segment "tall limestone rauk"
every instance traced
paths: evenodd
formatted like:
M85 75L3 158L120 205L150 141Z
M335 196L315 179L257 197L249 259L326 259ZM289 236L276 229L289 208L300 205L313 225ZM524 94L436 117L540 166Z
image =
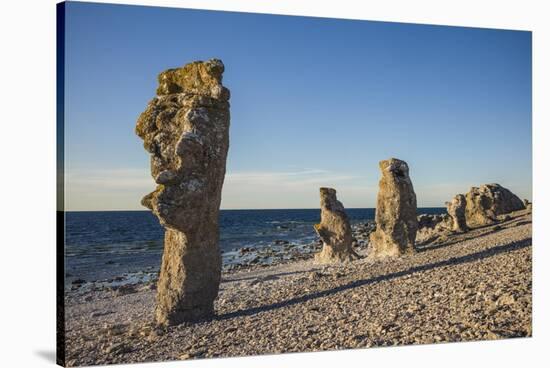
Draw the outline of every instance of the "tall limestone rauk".
M313 226L323 242L323 248L315 257L316 262L320 263L347 262L360 258L352 249L352 232L348 217L341 202L337 200L336 194L336 190L331 188L320 188L321 216L321 222Z
M137 121L136 133L144 142L144 147L151 155L151 173L157 185L156 189L142 199L142 204L155 214L165 229L164 248L160 273L157 287L156 322L161 325L170 325L207 318L213 314L213 301L217 297L221 275L221 256L218 244L219 238L219 211L222 187L224 180L229 142L229 90L222 85L223 63L219 60L213 59L205 62L199 61L188 64L180 68L166 70L158 76L157 96L152 99Z
M369 258L380 258L397 256L414 252L415 239L418 226L416 213L417 205L416 197L410 177L407 163L398 159L393 158L386 160L380 161L379 165L382 175L379 185L375 218L376 224L376 230L370 236L370 245Z

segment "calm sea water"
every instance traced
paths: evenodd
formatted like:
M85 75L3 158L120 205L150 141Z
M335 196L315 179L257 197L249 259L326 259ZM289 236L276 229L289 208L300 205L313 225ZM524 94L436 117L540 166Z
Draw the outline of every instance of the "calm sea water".
M129 278L145 279L158 271L160 265L164 232L156 217L148 211L108 211L104 212L66 212L65 254L67 276L66 280L67 284L76 279L82 279L88 281ZM292 209L290 210L222 210L220 214L220 247L222 251L224 265L235 261L234 256L237 250L243 247L255 248L268 246L278 240L284 240L296 245L306 244L316 241L316 235L311 225L320 221L320 209ZM352 224L374 220L374 209L345 209ZM417 213L444 213L444 208L421 208Z

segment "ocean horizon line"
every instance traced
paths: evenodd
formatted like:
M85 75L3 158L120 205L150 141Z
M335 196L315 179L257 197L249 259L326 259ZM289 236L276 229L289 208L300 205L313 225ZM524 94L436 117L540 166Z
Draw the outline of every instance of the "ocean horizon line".
M289 211L312 210L320 210L320 208L315 208L247 208L239 209L241 208L233 209L220 209L220 211L276 211L285 210ZM82 212L80 213L97 212L152 212L146 209L142 210L130 209L114 209L116 210L108 209L103 210L69 210L59 211L57 212L75 213ZM355 210L376 209L376 207L346 207L345 210ZM417 207L417 209L436 209L445 208L445 206L425 206L421 207Z

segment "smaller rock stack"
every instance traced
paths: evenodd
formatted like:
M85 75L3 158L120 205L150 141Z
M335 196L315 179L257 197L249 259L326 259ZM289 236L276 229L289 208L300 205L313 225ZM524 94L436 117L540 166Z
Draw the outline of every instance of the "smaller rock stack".
M417 205L416 197L410 177L408 164L400 159L390 158L392 159L380 161L379 165L382 175L379 185L375 218L377 226L376 231L370 235L371 250L368 257L379 258L401 255L414 252L414 246L418 224L416 214Z
M466 207L466 197L462 194L457 194L450 202L446 202L447 212L451 219L452 223L451 230L457 232L464 232L468 231L468 227L466 221L465 213Z
M320 237L323 243L323 247L320 253L316 254L315 259L317 263L349 262L359 258L352 248L352 230L347 216L341 202L337 200L336 194L336 190L331 188L320 188L321 208L321 223L314 225L314 229Z
M446 202L447 210L447 214L441 215L429 215L423 214L418 217L419 227L416 240L418 244L439 243L446 241L449 235L459 232L465 232L472 228L492 224L498 222L500 216L518 210L529 209L531 204L527 202L522 202L517 196L507 189L498 184L486 184L479 187L472 187L466 195L460 194L456 195L450 202Z

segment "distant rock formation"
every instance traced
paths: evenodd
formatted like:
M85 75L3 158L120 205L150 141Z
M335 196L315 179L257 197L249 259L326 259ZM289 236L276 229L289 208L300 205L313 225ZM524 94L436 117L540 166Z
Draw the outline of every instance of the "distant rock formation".
M531 210L532 208L532 202L528 201L530 200L524 199L523 202L526 209Z
M422 214L417 217L418 221L418 229L416 237L416 243L420 245L431 243L440 243L446 241L451 234L459 232L461 233L469 230L466 222L465 213L466 201L465 196L461 194L457 194L450 202L446 202L447 214L432 215L426 214Z
M417 216L418 227L418 231L423 228L434 229L444 224L446 227L450 223L451 217L446 214L433 214L435 215L427 214L421 214Z
M409 169L407 163L398 159L392 158L380 162L379 165L382 175L379 185L375 218L377 226L376 231L370 235L370 249L369 257L377 258L400 255L413 252L418 224L416 213L417 206L416 197L409 175Z
M497 184L486 184L479 187L472 187L466 195L466 209L465 214L468 227L476 227L491 224L498 220L498 216L504 214L515 211L525 209L525 206L521 199L507 189Z
M418 229L416 237L416 245L423 245L433 243L440 243L446 241L449 235L453 234L454 220L449 214L429 215L431 214L422 214L418 216Z
M218 293L221 274L221 257L218 244L219 236L218 217L229 142L229 90L222 85L223 62L213 59L205 62L199 61L188 64L183 67L162 72L158 78L157 97L153 98L137 121L136 133L144 142L144 147L151 155L151 173L158 187L143 198L142 204L152 210L166 230L161 268L158 283L157 302L155 317L158 324L169 325L202 319L213 314L213 302Z
M500 221L502 216L511 212L527 208L527 205L509 190L497 184L488 184L478 187L474 187L465 195L461 194L457 194L450 202L446 202L447 210L447 214L441 215L431 215L423 214L417 217L419 226L416 240L418 244L439 243L446 241L448 237L454 233L467 231L472 228L490 224Z
M447 212L451 219L452 224L451 226L451 230L457 232L464 232L468 231L468 226L467 226L465 213L466 209L466 197L462 194L457 194L450 202L446 202Z
M323 242L323 247L320 253L316 254L315 260L320 263L347 262L360 258L352 249L352 230L347 216L341 202L337 200L336 194L336 190L331 188L320 188L321 208L321 222L313 226Z
M431 229L431 230L443 228L448 229L452 229L453 221L451 217L447 214L421 214L417 216L418 226L418 232L422 229Z

